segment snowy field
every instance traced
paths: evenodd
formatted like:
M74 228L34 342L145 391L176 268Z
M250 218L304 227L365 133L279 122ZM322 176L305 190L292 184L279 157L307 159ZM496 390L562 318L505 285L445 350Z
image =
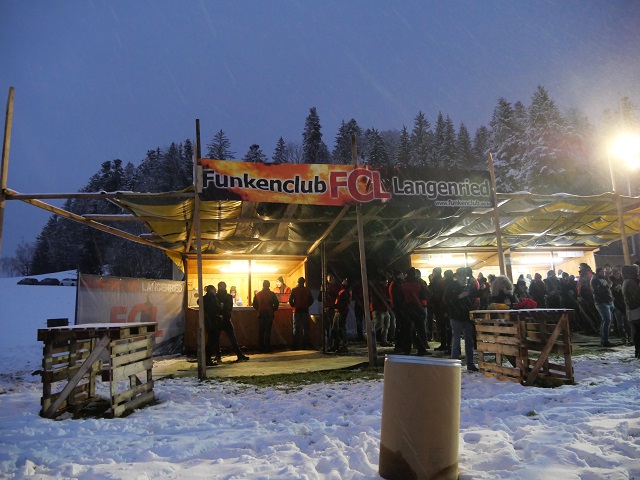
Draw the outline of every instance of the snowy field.
M75 287L19 286L16 279L2 278L0 282L0 318L4 329L0 339L0 478L73 479L166 479L191 478L242 479L370 479L378 478L379 448L383 381L370 381L312 385L295 389L250 387L223 381L200 382L196 379L168 379L157 382L154 390L160 403L119 419L50 420L39 417L41 390L40 377L31 373L40 368L42 349L35 331L46 326L46 318L68 317L73 322L75 303ZM459 469L461 479L640 479L640 360L633 359L633 347L620 347L601 354L574 357L576 385L550 389L521 386L462 371L462 390ZM48 276L69 277L67 272ZM105 386L99 382L99 390L106 392Z

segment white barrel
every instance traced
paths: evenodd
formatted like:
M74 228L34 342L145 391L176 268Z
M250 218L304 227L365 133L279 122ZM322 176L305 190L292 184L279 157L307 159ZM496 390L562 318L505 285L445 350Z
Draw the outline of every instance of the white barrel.
M379 467L379 475L388 480L425 479L458 479L458 471L461 383L461 364L459 360L396 355L385 358Z

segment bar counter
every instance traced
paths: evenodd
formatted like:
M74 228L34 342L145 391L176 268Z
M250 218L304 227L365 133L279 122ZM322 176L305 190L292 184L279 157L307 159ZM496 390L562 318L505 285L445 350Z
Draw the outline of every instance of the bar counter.
M233 307L231 320L239 344L242 348L255 349L258 344L258 312L251 306ZM293 310L290 305L280 303L278 310L274 312L274 319L271 336L271 346L277 349L293 347ZM195 353L197 349L198 307L188 307L185 317L185 326L184 345L185 353ZM322 335L319 315L311 315L310 330L311 344L308 348L320 349ZM226 334L221 333L220 340L220 345L223 350L231 347Z

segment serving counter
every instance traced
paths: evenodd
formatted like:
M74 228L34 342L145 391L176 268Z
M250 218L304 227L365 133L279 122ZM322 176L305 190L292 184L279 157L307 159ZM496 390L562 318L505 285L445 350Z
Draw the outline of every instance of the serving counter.
M258 348L258 312L252 307L233 307L231 320L239 345L243 348ZM293 347L293 308L287 304L280 304L279 309L274 312L274 319L271 336L271 346L277 349ZM185 353L193 353L197 351L198 307L188 307L186 314L185 323L184 346ZM319 349L321 345L322 330L319 316L311 315L310 327L311 349ZM223 332L220 336L220 348L229 348L230 344L226 335Z

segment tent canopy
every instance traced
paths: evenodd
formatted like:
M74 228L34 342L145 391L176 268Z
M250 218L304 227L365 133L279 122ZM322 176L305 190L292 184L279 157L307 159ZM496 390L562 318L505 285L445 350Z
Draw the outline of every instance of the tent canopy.
M357 245L355 206L331 206L254 202L239 200L200 201L201 238L203 254L300 255L309 255L324 241L328 256L337 257ZM608 193L596 196L578 196L566 194L542 195L516 193L497 195L503 248L602 247L621 238L614 194ZM367 257L382 256L389 262L418 249L470 249L496 246L496 234L493 222L493 208L460 208L427 206L413 209L391 205L366 205L361 206ZM193 188L179 192L183 195L119 193L112 201L145 223L150 232L145 238L180 255L195 253L194 205ZM640 197L622 197L623 218L627 235L640 233Z

